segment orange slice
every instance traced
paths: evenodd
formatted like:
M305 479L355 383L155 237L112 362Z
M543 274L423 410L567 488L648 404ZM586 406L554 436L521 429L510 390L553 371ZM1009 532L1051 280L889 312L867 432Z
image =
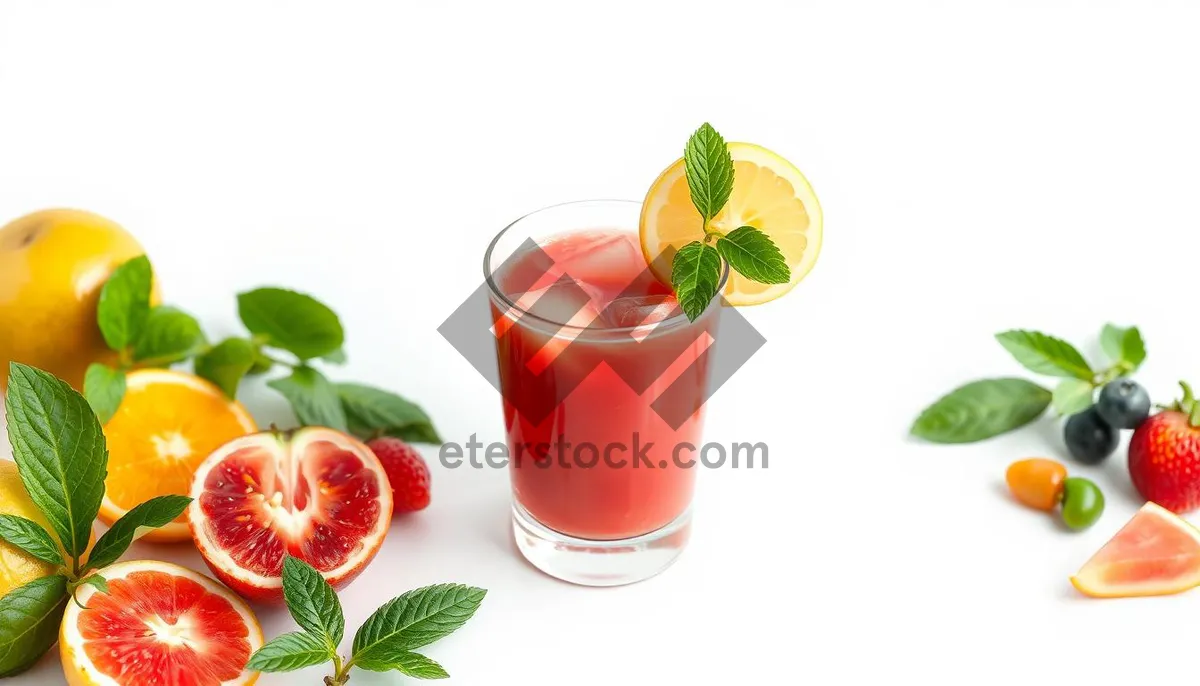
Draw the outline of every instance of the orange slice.
M188 495L196 467L211 453L226 442L257 430L254 420L240 403L230 400L215 386L197 376L168 370L150 369L131 372L127 378L127 391L117 411L104 428L109 452L109 461L105 495L99 518L110 525L133 507L153 497L171 494ZM146 535L144 540L166 542L191 540L185 516L173 522Z
M710 222L710 226L724 234L748 224L767 234L781 250L791 271L790 283L773 285L757 283L731 271L724 295L731 305L755 305L773 300L788 292L808 274L817 260L822 240L822 212L814 191L800 170L783 158L760 146L744 143L729 143L728 148L734 163L734 187L725 208ZM641 246L648 264L654 265L656 258L669 248L676 249L704 237L702 219L692 203L686 178L684 162L680 159L662 173L649 190L643 206L640 225ZM669 284L670 274L655 271L659 279Z
M1152 502L1148 502L1069 580L1084 595L1106 598L1166 595L1187 591L1200 585L1200 531L1176 515Z

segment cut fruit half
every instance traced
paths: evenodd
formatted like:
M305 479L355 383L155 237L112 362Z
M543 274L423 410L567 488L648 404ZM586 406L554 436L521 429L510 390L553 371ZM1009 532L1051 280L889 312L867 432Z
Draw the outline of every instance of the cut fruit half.
M230 400L214 385L193 375L163 369L147 369L133 372L126 377L127 391L117 411L104 428L109 454L105 496L99 514L100 519L110 525L135 506L154 497L169 494L185 495L189 492L196 467L214 450L233 438L257 431L254 420L240 403ZM190 540L186 517L181 518L146 534L143 540L163 542Z
M259 673L243 671L250 656L263 645L264 635L254 615L242 600L208 577L177 565L154 561L130 561L115 564L99 572L108 582L108 594L84 584L76 592L77 603L69 601L60 629L60 652L66 679L71 686L248 686L256 681Z
M744 143L729 143L728 148L734 164L734 187L725 208L710 222L710 226L724 234L746 225L753 226L769 236L780 249L791 271L791 280L785 284L760 284L731 271L724 295L731 305L754 305L776 299L789 291L807 275L817 260L822 240L822 212L813 189L799 169L780 156L760 146ZM660 175L649 191L643 205L640 226L641 247L645 258L663 283L671 283L669 270L661 269L656 259L668 249L678 250L687 244L704 238L703 222L692 202L686 177L684 161L680 159Z
M187 516L197 548L217 577L244 597L267 602L282 601L282 566L285 553L310 563L337 589L354 579L376 554L387 532L394 502L385 471L373 452L358 440L332 429L310 427L290 432L265 432L238 438L216 450L196 471Z
M1071 579L1071 583L1086 596L1108 598L1165 595L1186 591L1200 585L1200 530L1159 505L1147 502Z

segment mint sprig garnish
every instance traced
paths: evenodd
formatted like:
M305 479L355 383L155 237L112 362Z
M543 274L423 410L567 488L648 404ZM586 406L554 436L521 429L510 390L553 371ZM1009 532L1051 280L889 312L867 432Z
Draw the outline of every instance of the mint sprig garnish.
M1134 373L1146 359L1145 344L1137 327L1122 328L1107 323L1101 334L1101 346L1112 363L1097 370L1076 347L1064 340L1041 332L1029 330L1010 330L996 334L997 341L1026 369L1039 375L1061 378L1052 391L1031 381L1015 378L987 379L969 383L944 396L923 411L910 428L913 435L935 443L967 443L981 441L1019 428L1039 418L1051 406L1060 417L1083 412L1093 405L1097 389L1117 378Z
M284 597L289 611L303 631L284 634L268 642L251 656L246 669L264 672L284 672L327 662L331 663L333 673L324 678L325 686L342 686L347 683L354 667L378 672L397 671L414 678L427 679L447 678L449 674L438 663L415 651L456 631L475 614L486 594L485 590L457 584L442 584L409 591L383 605L365 621L356 633L349 658L345 658L338 652L344 631L343 612L335 592L316 570L301 560L289 556L284 559L283 583Z
M56 567L55 574L29 582L0 598L0 677L25 670L54 644L65 605L81 583L107 591L102 569L119 559L139 533L171 522L185 510L191 499L184 496L163 496L134 507L113 525L87 554L93 524L104 496L108 452L99 420L86 399L63 381L46 372L13 361L5 395L8 435L21 481L30 498L50 524L51 532L29 519L0 515L0 540Z
M735 169L726 142L710 124L705 123L689 138L684 154L685 172L691 199L701 218L704 238L681 247L673 258L671 280L681 308L691 321L695 321L706 309L716 295L720 283L722 260L745 278L764 284L786 284L791 278L790 270L779 248L765 233L752 226L741 226L725 234L711 225L711 220L718 216L728 201L734 185Z

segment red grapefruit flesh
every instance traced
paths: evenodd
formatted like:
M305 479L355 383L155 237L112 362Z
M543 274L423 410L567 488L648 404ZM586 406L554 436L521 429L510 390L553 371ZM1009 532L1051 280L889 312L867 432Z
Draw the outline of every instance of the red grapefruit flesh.
M108 581L108 595L83 585L75 594L85 609L73 602L66 607L60 634L60 650L65 674L71 686L245 686L255 683L258 673L243 671L251 654L263 645L263 634L252 612L240 599L208 577L170 563L150 561L134 561L115 564L99 572Z
M1165 595L1178 593L1200 586L1200 530L1159 505L1149 502L1071 578L1072 584L1085 595L1106 598Z
M310 563L337 589L354 579L378 551L389 526L393 502L385 471L371 450L351 436L326 428L305 428L290 433L264 432L235 439L213 453L198 467L192 486L188 520L197 548L218 578L246 598L267 602L282 601L282 564L285 553Z

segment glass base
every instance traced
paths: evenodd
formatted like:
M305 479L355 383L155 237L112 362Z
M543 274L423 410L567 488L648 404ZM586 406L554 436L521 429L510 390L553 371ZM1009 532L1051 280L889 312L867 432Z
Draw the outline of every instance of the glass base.
M655 531L633 538L614 540L594 540L575 538L550 529L539 523L519 504L513 503L513 531L517 547L528 561L546 574L568 582L588 586L616 586L634 583L654 576L669 567L684 550L690 535L692 514L690 508L667 525Z

